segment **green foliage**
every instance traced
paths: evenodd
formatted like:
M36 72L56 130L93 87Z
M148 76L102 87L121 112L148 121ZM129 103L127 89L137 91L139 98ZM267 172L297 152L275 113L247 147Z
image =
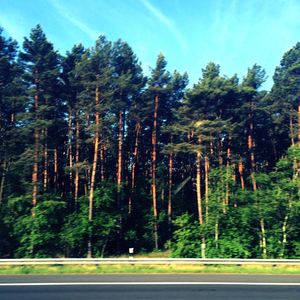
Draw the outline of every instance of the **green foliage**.
M255 249L255 242L253 236L253 232L251 216L253 212L246 209L240 208L238 212L236 208L230 208L225 214L220 216L218 222L218 240L216 240L216 224L208 231L206 236L208 240L207 245L207 253L208 257L231 258L250 258L256 256Z
M118 228L118 222L120 215L116 210L114 200L114 195L115 187L111 184L95 189L94 206L94 215L91 224L88 220L88 201L86 197L80 197L77 210L68 216L64 229L61 234L61 238L63 242L66 255L72 257L86 257L89 234L92 236L93 244L93 251L96 257L104 257L106 248L110 246L109 244L117 232Z
M191 216L186 213L173 220L176 227L174 231L173 236L174 241L171 244L171 257L185 257L187 258L192 257L200 257L201 253L200 230L199 226L197 222L193 221Z
M53 200L44 200L39 203L34 210L34 217L32 214L29 204L29 196L25 197L10 198L8 204L7 218L5 218L6 224L10 227L13 241L16 246L14 257L51 257L62 254L56 250L61 249L61 242L59 236L60 231L63 223L64 215L66 211L66 203L61 201Z
M204 245L207 257L254 258L258 257L299 258L300 220L300 165L299 128L300 44L298 43L284 55L274 74L274 85L270 92L260 90L266 78L265 70L255 63L240 82L236 75L229 77L222 75L220 66L212 62L202 69L199 81L187 90L188 74L168 71L166 57L161 52L147 79L144 75L141 65L132 48L123 40L111 41L101 35L92 47L86 49L79 43L64 57L58 53L38 24L25 39L21 50L11 38L6 38L0 28L0 257L38 257L61 256L83 257L87 255L89 241L94 256L120 255L127 252L129 247L145 252L153 250L154 224L158 224L159 246L169 248L174 257L204 257ZM155 169L157 216L155 220L152 198L154 175ZM89 197L92 177L95 179L93 200ZM89 204L94 210L89 222ZM95 153L96 135L100 149ZM93 165L95 154L97 158L96 169Z

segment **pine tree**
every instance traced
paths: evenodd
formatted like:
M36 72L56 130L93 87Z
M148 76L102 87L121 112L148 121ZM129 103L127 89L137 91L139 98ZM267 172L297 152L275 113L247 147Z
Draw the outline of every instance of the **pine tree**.
M136 98L144 84L144 78L142 74L142 70L136 56L128 44L120 40L119 40L113 44L112 59L114 83L114 93L113 97L114 101L113 110L118 120L118 154L116 178L117 178L118 196L119 207L123 206L122 200L123 196L122 188L124 184L123 181L126 173L124 160L128 161L130 157L125 157L125 154L129 152L124 150L124 146L125 139L128 135L127 131L128 125L127 117L131 109L131 105L138 100ZM138 140L140 132L140 124L136 124L135 141L135 156L137 156ZM132 206L131 200L129 200L128 211L131 212ZM132 181L134 186L134 174L132 176ZM134 167L133 174L135 171L135 165Z
M155 68L151 71L151 77L149 78L147 90L149 102L149 106L152 107L152 114L153 114L151 130L151 143L152 147L151 158L151 189L153 208L153 225L154 241L155 249L158 249L159 245L158 228L158 219L157 196L157 150L158 137L160 132L160 128L165 115L169 90L170 74L166 71L166 67L167 63L164 57L161 53L157 59Z
M19 115L25 112L25 102L22 96L24 92L24 87L21 80L22 69L16 60L17 52L17 43L10 38L7 39L2 35L3 31L0 27L0 175L0 206L5 195L6 178L14 162L18 159L20 154L24 151L25 143L20 137L22 128ZM12 193L17 190L18 181L15 177L15 182L11 181L6 185L11 190L7 193Z
M49 181L48 168L49 161L48 152L48 146L49 134L52 130L52 125L55 127L59 122L53 123L55 119L62 118L63 111L62 107L63 105L59 96L60 86L60 61L58 53L54 49L52 44L47 40L46 35L38 24L31 32L29 39L25 38L23 45L24 51L20 53L20 58L25 70L24 78L28 84L28 101L32 115L31 126L34 132L33 160L32 183L32 203L34 208L36 206L40 182L39 169L43 168L43 181L44 189L46 192ZM43 167L40 166L43 160Z
M254 195L256 197L258 186L257 188L256 172L257 172L255 156L254 128L255 124L254 121L255 105L255 101L257 98L258 93L258 89L265 79L265 72L259 65L254 65L252 68L248 69L248 73L244 79L241 87L243 95L247 102L246 102L248 113L248 117L247 121L248 125L248 149L250 157L250 174ZM261 240L261 246L264 259L267 255L266 237L265 228L265 223L263 215L261 209L260 200L256 199L259 211Z
M77 67L80 62L85 51L82 45L80 44L74 46L70 52L67 52L66 56L63 62L63 71L62 78L64 82L64 96L67 101L68 111L68 149L67 151L69 158L66 158L69 166L69 189L74 198L75 207L77 206L79 194L79 181L80 163L79 159L80 153L80 133L81 129L80 120L82 110L80 107L80 101L79 96L83 89ZM75 171L74 181L73 179L74 171Z
M300 43L297 43L296 45L285 53L280 61L280 65L276 67L275 72L273 76L274 84L270 93L268 103L269 105L268 110L270 111L272 120L272 137L277 156L277 158L281 157L288 147L295 144L297 142L299 133L298 118L299 99L299 75L300 51Z
M99 152L99 147L101 150L105 125L105 118L110 102L107 100L112 96L111 87L112 68L111 61L111 57L112 45L104 36L100 36L96 42L95 46L85 52L78 66L78 70L83 88L82 92L80 94L80 104L84 106L84 110L83 115L85 119L85 125L88 130L86 133L86 141L89 142L92 140L93 150L91 155L92 159L90 176L87 177L88 185L89 204L88 217L90 228L92 228L93 218L94 193L96 185L96 180ZM90 231L88 242L88 257L92 257L92 247L93 233ZM90 159L89 151L87 151L86 160L89 161Z

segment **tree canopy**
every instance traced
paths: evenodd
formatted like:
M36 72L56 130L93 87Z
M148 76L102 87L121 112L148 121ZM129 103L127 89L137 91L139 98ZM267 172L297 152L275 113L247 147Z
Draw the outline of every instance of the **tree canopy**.
M20 47L0 30L0 257L99 257L124 254L133 246L138 253L165 249L173 257L281 258L300 258L300 180L300 43L284 54L274 74L274 85L269 92L261 88L267 76L262 66L255 64L249 67L244 77L223 75L219 64L210 61L203 69L196 84L188 86L188 74L168 69L167 59L161 52L147 77L144 73L140 61L128 43L122 40L112 41L101 35L89 49L78 43L64 55L59 54L40 26L36 25Z

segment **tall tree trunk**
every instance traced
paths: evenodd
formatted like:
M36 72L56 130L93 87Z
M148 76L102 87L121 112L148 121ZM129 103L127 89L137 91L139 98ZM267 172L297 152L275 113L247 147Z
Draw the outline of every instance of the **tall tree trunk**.
M241 157L240 156L238 163L238 169L240 177L241 187L243 191L245 188L243 173L243 162Z
M122 150L123 144L123 115L121 110L119 113L119 123L118 142L118 155L117 174L117 183L118 199L120 196L122 180L122 171L123 163L122 156L123 148ZM120 205L120 203L117 204ZM119 200L120 202L120 199Z
M196 189L197 199L198 215L199 225L203 224L202 205L201 185L201 150L197 151L196 166Z
M287 228L289 217L292 207L292 203L290 198L288 198L288 205L286 213L283 221L282 228L282 246L281 250L280 257L283 258L285 253L285 249L287 241ZM299 171L299 162L295 159L293 162L293 181L297 180ZM298 188L298 196L300 191L299 184L297 184Z
M43 181L43 185L44 191L47 191L48 183L48 146L47 139L48 131L46 127L44 130L44 163Z
M290 129L291 145L294 146L295 144L295 136L293 122L293 110L291 107L290 112L290 116L289 121ZM296 159L294 159L293 162L293 166L294 174L296 174L298 166L298 163ZM299 140L299 105L298 107L297 114L298 122L297 127L298 125L298 146L300 145Z
M72 110L69 111L68 130L68 146L69 164L69 188L72 195L73 193L73 162L72 143L72 138L73 134L72 123Z
M5 180L6 175L4 171L1 178L0 187L0 206L2 203L3 199L3 195Z
M236 189L236 164L234 163L232 167L232 178L234 190L235 191ZM236 194L235 192L233 194L234 206L236 209L238 205L237 204Z
M203 223L202 203L201 186L201 152L200 148L197 152L196 163L196 190L197 198L198 216L199 224L202 225ZM205 237L203 233L201 236L201 257L204 258L206 257L206 253ZM198 140L199 142L199 147L201 147L201 142L202 144L201 138L200 136Z
M43 154L44 162L43 179L43 187L44 191L46 191L48 186L48 140L47 142L48 136L48 130L46 126L43 131L44 149ZM48 105L48 100L46 97L45 101L45 105Z
M90 161L86 160L85 177L86 178L84 190L85 190L85 195L88 196L89 194L91 183L91 168L89 164L89 162Z
M140 122L137 122L136 126L135 127L135 141L134 148L132 165L131 172L131 189L128 204L128 211L130 215L132 211L132 193L135 187L135 180L136 170L136 166L138 159L138 151L139 139L141 128Z
M257 185L255 175L255 156L254 152L253 133L253 129L254 127L252 117L253 119L253 116L252 111L249 115L250 122L249 126L248 141L248 148L250 155L251 168L250 172L253 188L254 191L258 190L257 189Z
M0 185L0 206L3 200L4 184L5 184L6 174L8 170L8 164L6 158L3 163L3 165L2 169L3 169Z
M222 155L223 143L221 138L219 138L218 143L218 154L219 166L222 166L223 164L223 159Z
M123 163L123 155L122 157L123 151L123 114L121 110L119 113L119 120L118 141L118 153L117 172L116 176L117 180L117 205L119 210L121 211L122 209L123 202L122 179L123 171L122 173ZM119 222L118 240L117 243L117 251L120 251L121 239L123 229L122 226L123 220L122 213L121 215L120 213L118 222Z
M37 194L38 176L38 166L39 154L38 150L39 140L39 131L36 127L35 129L34 138L35 138L34 151L34 160L32 176L33 191L32 194L33 199L32 201L33 207L35 207L37 203Z
M288 206L286 214L284 218L284 220L282 226L282 244L280 256L282 258L284 258L286 244L287 242L287 226L290 212L291 208L291 202L289 198L288 201Z
M231 151L230 147L231 141L231 137L230 135L227 150L226 167L226 171L225 186L225 198L223 208L223 212L226 213L227 208L229 204L229 185L230 171L230 167Z
M101 141L100 158L101 162L100 171L100 175L102 183L106 178L106 175L105 168L107 164L107 150L108 138L104 138L103 132L101 132L101 137L102 143Z
M230 166L231 152L230 145L228 145L227 152L226 170L226 184L225 201L225 205L228 206L229 204L229 186L230 170ZM230 141L229 142L230 144Z
M196 186L197 198L198 216L200 226L202 224L203 224L202 208L202 204L201 185L201 151L200 149L197 153L196 168L197 168L196 173ZM201 143L201 139L199 137L199 143Z
M278 159L278 156L276 147L275 140L274 138L271 138L272 149L273 151L274 161L275 163Z
M38 172L39 152L39 129L35 126L34 133L34 157L33 162L32 181L33 188L32 193L32 200L33 208L35 208L35 207L37 203L37 198L38 178ZM35 106L36 120L38 119L37 113L39 106L39 97L37 93L34 98L35 102ZM35 214L34 209L32 211L33 217Z
M295 144L294 130L293 125L293 111L292 109L290 110L289 119L290 134L291 140L291 145L294 146Z
M249 114L249 122L248 143L248 149L250 153L250 157L251 167L250 173L255 199L256 204L257 202L258 208L260 221L261 241L262 254L263 258L267 258L267 248L266 241L265 224L261 206L260 204L260 200L256 199L257 195L257 185L255 173L256 171L255 158L254 149L253 132L254 128L253 119L253 103L251 103L251 111Z
M207 155L206 155L204 160L205 166L204 165L205 173L205 209L206 223L208 223L209 217L209 159Z
M215 247L217 251L219 247L219 215L217 214L215 221Z
M168 226L169 238L171 238L172 234L172 185L173 177L172 179L173 171L173 154L172 151L169 155L169 175L168 194ZM172 141L172 136L171 138L171 143Z
M164 207L165 199L165 191L163 187L161 190L161 197L162 207Z
M90 223L92 223L93 217L93 202L94 190L96 173L97 165L98 154L99 140L99 113L98 109L100 97L99 93L100 95L98 84L96 88L95 103L95 123L94 144L94 151L92 169L90 184L89 197L89 212L88 219ZM92 234L90 231L89 235L88 246L88 257L92 257Z
M100 152L100 179L102 183L105 179L104 168L104 156L105 152L103 143L101 143Z
M79 124L78 115L76 112L76 130L75 134L76 138L75 151L75 160L76 166L74 183L75 187L74 194L75 205L76 207L78 202L79 184L79 171L78 167L79 161L79 143L80 131Z
M55 192L57 190L58 178L58 154L57 145L54 149L54 176L53 180Z
M154 114L153 121L152 142L152 192L153 206L154 226L154 235L155 249L158 249L158 233L157 214L157 204L156 177L156 169L157 153L156 149L157 139L157 117L158 111L159 99L158 95L156 95L154 101Z
M264 259L267 258L267 252L266 237L265 228L264 219L261 215L260 220L261 236L261 242L263 255L262 256Z

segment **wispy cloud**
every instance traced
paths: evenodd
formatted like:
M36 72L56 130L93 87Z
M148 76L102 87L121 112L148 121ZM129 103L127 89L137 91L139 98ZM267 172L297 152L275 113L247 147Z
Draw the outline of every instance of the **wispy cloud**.
M24 37L26 34L25 29L24 31L24 26L20 26L20 20L17 20L11 16L0 14L0 25L9 36L21 43L22 42Z
M153 16L160 22L167 27L167 28L175 38L184 52L187 52L188 48L188 46L184 38L180 32L177 28L173 21L164 14L156 7L147 0L141 0L142 3Z
M97 39L100 33L93 29L84 22L78 17L73 14L70 13L67 8L60 4L62 3L56 0L49 0L51 4L55 7L56 11L67 20L76 27L83 32L93 40Z

